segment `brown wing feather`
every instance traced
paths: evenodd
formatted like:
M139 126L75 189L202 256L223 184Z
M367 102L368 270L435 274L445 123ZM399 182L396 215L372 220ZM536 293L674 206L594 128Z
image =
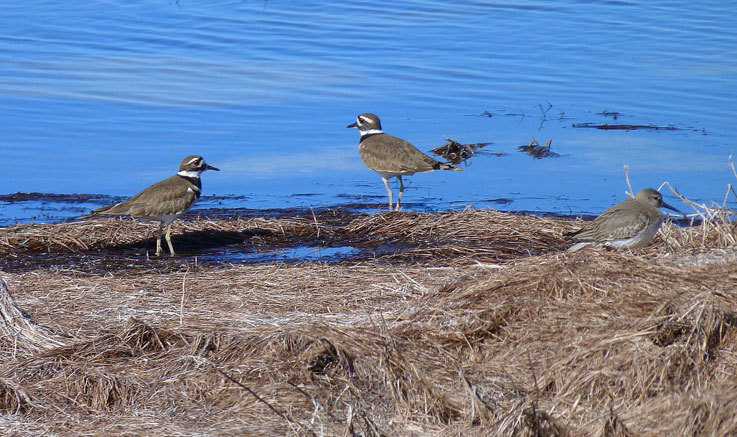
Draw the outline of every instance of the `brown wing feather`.
M376 134L364 139L359 146L359 152L366 166L371 169L375 170L393 172L426 172L441 168L443 164L440 162L426 155L408 142L399 138L385 134Z
M104 215L120 215L137 217L167 215L182 211L190 206L197 197L195 192L186 190L194 184L181 184L181 178L176 175L159 182L143 190L126 201L117 204L96 209L91 212L89 216Z
M644 229L649 226L651 222L651 218L647 213L635 199L627 199L606 210L585 228L571 235L575 241L602 241L632 238Z

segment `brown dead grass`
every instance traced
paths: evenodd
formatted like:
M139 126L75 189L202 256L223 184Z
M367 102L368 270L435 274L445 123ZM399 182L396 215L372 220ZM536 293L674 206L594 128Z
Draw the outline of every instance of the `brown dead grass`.
M79 257L129 257L128 266L105 272L88 264L22 268L2 274L10 289L0 351L0 426L15 434L136 435L164 434L377 436L382 435L735 435L737 431L737 274L734 225L723 223L680 228L668 223L652 245L636 253L589 249L569 254L561 235L581 225L573 221L470 210L451 213L414 213L359 215L325 212L304 217L213 220L201 219L175 224L175 245L195 236L194 249L236 244L274 246L296 244L353 245L378 254L337 262L195 265L192 258L148 261L128 249L143 247L153 228L126 221L111 220L55 225L26 225L0 230L1 250L9 256L33 258L42 251Z

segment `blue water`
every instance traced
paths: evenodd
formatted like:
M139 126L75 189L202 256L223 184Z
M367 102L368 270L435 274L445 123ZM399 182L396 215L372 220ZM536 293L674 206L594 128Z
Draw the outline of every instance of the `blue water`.
M360 255L361 251L351 246L333 247L303 246L298 246L260 252L256 251L246 252L236 249L232 250L228 249L221 251L214 255L205 254L202 258L207 259L221 260L224 258L231 262L245 261L250 262L270 262L275 261L290 262L320 261L324 262L337 261L343 258Z
M223 171L203 174L203 194L241 196L231 205L253 209L338 206L349 203L384 204L386 191L377 175L364 167L357 152L358 132L344 127L363 111L380 115L385 132L405 138L424 151L444 143L445 136L463 142L492 141L488 149L506 156L476 156L464 172L437 172L406 177L405 200L409 209L458 209L468 206L560 213L597 213L625 196L624 162L628 165L632 187L658 186L666 179L693 200L722 202L728 184L736 182L727 164L730 154L737 154L737 11L731 1L517 1L511 2L407 0L381 3L362 1L231 1L209 2L152 0L65 2L30 0L0 3L0 149L4 164L0 192L82 193L127 196L174 173L183 156L197 152ZM0 203L0 225L24 221L52 221L78 215L77 207ZM572 127L575 122L672 125L678 130L607 131ZM534 138L541 143L549 139L560 157L536 160L516 150ZM600 114L604 111L620 112L617 119ZM666 195L667 202L683 208L675 198ZM24 212L42 206L39 214Z

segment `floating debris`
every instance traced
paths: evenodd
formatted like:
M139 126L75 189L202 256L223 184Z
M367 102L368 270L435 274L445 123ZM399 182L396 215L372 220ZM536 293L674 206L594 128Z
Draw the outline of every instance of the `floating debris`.
M58 202L75 203L98 202L105 202L118 198L105 195L95 194L62 194L50 193L28 192L16 192L18 193L0 194L0 202L14 203L19 202Z
M635 130L639 129L650 130L679 130L682 128L678 128L672 125L664 126L659 126L650 124L646 125L628 124L599 124L588 122L584 123L576 123L572 124L572 127L577 128L593 128L605 130Z
M621 115L623 115L620 113L615 111L611 111L605 110L596 114L601 115L605 117L612 117L615 121Z
M535 139L532 139L529 144L520 146L518 146L518 150L526 153L532 156L537 159L545 158L550 157L559 157L560 155L556 153L551 150L551 146L552 140L548 139L544 145L540 145Z
M480 149L492 143L490 142L464 144L449 138L444 139L449 143L431 149L432 153L441 157L452 164L458 164L467 160L478 154L482 154L498 156L503 156L507 153L500 152L480 151Z

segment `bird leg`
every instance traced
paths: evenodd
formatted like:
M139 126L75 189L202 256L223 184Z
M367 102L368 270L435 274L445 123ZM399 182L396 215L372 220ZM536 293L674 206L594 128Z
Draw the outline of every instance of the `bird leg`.
M393 198L391 189L390 188L388 178L386 178L382 177L382 181L383 181L388 193L389 201L389 210L391 213L393 205L392 202Z
M164 223L163 222L159 222L159 226L157 234L156 245L156 252L155 256L159 257L161 250L161 241L162 231Z
M169 222L166 228L165 238L168 245L170 251L171 257L175 257L175 254L171 240L170 236L171 230L172 222Z
M397 177L399 181L399 185L400 185L398 197L396 205L396 211L400 211L399 210L404 188L402 179L401 175L397 176Z

